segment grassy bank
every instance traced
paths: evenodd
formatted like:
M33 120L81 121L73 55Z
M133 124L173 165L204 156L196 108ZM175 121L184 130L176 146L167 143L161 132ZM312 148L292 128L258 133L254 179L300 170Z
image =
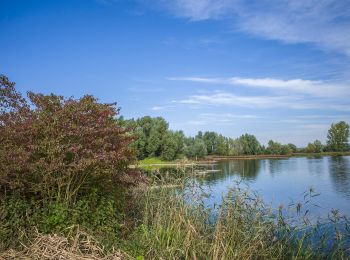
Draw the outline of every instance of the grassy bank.
M146 158L142 160L139 160L137 164L132 166L134 167L133 168L137 167L143 169L149 169L167 167L179 167L183 166L185 167L194 165L199 163L201 162L197 161L185 159L170 161L165 161L159 158L155 157L150 157L152 158Z
M172 164L177 162L175 161L165 161L159 158L155 157L150 157L152 158L146 158L142 160L139 160L138 163L139 166L146 166L153 165L157 165Z
M102 190L93 190L82 196L72 205L43 205L38 202L31 204L24 198L9 197L0 204L1 224L1 253L3 257L11 255L18 256L25 254L40 254L45 251L43 247L60 248L62 254L69 252L79 255L96 255L96 260L105 256L118 256L106 259L259 259L344 259L350 254L348 245L350 237L349 231L337 229L341 219L335 216L331 218L332 227L330 233L322 232L318 228L306 223L294 227L287 223L287 216L266 206L255 194L235 186L214 211L206 208L202 200L206 195L194 181L182 179L175 186L179 192L166 186L162 187L162 183L142 184L130 192L120 191L108 195ZM157 189L149 188L157 184ZM85 241L90 241L88 248ZM62 241L66 241L62 249ZM167 185L172 180L166 180Z

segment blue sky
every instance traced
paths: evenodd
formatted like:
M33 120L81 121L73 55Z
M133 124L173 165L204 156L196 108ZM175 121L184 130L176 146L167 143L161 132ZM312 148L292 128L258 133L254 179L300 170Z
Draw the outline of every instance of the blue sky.
M306 0L302 1L282 0L275 1L213 0L66 0L54 1L0 0L0 71L15 81L20 92L31 91L79 97L85 94L93 94L104 102L117 101L124 117L162 116L169 122L172 129L183 129L187 135L193 135L199 130L212 130L231 137L236 137L246 132L254 134L265 144L270 138L284 143L291 142L301 146L316 139L325 140L330 123L344 120L350 123L350 2L346 0Z

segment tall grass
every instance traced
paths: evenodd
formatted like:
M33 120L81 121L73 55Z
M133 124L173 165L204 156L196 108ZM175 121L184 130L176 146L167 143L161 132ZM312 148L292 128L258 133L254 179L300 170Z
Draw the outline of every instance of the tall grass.
M318 228L307 224L297 227L289 225L283 215L281 210L276 214L257 197L248 191L237 188L232 190L214 212L210 209L206 208L202 199L205 195L194 181L186 181L181 190L171 190L167 188L149 189L144 190L139 201L142 206L143 219L136 236L144 249L143 255L148 259L322 259L326 258L343 259L349 257L349 250L344 239L347 235L342 235L341 239L334 238L332 233L327 236L325 232L321 233Z

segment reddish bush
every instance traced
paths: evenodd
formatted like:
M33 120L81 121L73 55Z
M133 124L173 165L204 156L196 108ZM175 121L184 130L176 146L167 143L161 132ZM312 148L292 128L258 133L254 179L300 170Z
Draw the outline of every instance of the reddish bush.
M133 158L133 152L127 147L132 140L128 133L116 123L115 116L119 114L119 109L113 104L101 104L93 96L85 96L80 99L70 98L66 99L61 96L36 94L29 92L27 101L15 90L14 83L10 82L5 76L0 76L0 188L2 192L17 191L31 195L35 194L43 198L73 200L80 188L92 181L105 181L110 182L120 177L127 170L127 166Z

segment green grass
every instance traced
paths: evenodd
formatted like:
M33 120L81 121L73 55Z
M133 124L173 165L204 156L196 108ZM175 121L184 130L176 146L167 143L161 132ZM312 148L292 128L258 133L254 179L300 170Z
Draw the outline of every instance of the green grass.
M165 161L159 158L155 157L150 157L152 158L147 158L138 161L138 167L142 168L143 169L154 169L163 167L168 166L170 165L168 164L175 164L178 162L174 161Z
M146 158L137 162L139 162L139 165L145 165L160 164L164 164L173 163L169 161L164 161L159 158L155 157L151 157L153 158Z

